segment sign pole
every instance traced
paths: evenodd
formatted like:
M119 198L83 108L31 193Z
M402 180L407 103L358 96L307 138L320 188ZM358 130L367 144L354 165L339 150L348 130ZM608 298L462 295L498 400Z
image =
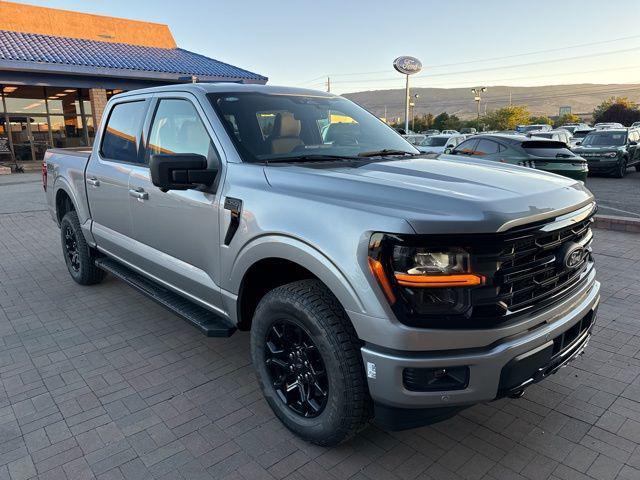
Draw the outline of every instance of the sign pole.
M393 63L394 69L400 73L406 75L405 102L405 134L407 134L409 130L410 102L410 85L409 76L416 73L420 72L422 68L422 64L417 58L408 56L403 56L395 59Z
M410 99L409 75L407 73L406 78L405 101L405 134L409 134L409 129Z

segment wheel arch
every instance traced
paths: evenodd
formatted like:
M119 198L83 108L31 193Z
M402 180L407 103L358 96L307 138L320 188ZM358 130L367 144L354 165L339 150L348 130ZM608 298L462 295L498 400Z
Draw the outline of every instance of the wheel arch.
M333 294L345 310L363 311L363 304L357 292L345 274L319 250L297 239L283 236L271 236L258 239L239 253L233 266L228 287L228 291L238 295L229 310L233 313L239 329L244 330L250 329L254 310L262 296L275 287L298 280L313 278L320 280Z

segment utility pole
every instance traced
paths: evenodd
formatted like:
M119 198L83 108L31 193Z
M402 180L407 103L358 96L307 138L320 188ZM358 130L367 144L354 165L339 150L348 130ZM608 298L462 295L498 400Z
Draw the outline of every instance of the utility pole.
M478 126L479 124L480 117L480 113L481 93L482 93L486 92L487 88L485 87L476 87L471 89L471 91L474 95L474 99L476 103L477 111L477 116Z
M384 117L383 117L385 121L385 123L389 123L387 117L387 105L384 105Z
M416 132L415 131L415 119L416 113L415 109L417 101L420 96L418 93L414 94L414 102L411 102L410 105L412 108L412 131Z
M513 105L512 104L512 92L510 88L509 90L509 106Z
M326 81L327 87L327 92L330 93L331 91L331 83L329 75L327 78L327 83Z

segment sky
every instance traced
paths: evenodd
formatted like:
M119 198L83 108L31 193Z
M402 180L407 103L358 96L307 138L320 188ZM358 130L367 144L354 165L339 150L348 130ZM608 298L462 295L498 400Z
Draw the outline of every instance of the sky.
M640 83L640 31L637 27L638 0L546 0L524 1L416 0L409 2L374 0L272 1L258 0L56 0L30 0L22 3L163 23L168 25L180 47L268 76L270 84L326 89L326 76L331 78L331 91L339 93L404 87L404 77L392 69L393 58L403 55L416 56L423 64L423 71L411 78L413 86L444 88L501 85L527 86L579 83Z

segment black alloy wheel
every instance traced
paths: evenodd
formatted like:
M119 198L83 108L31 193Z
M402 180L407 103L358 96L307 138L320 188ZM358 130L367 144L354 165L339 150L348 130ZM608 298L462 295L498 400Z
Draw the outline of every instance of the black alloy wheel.
M80 268L80 263L78 245L78 241L75 233L70 225L64 225L64 243L65 255L67 256L68 262L69 267L75 272L79 272Z
M321 414L326 405L329 391L329 383L325 365L318 349L311 339L309 334L300 326L286 320L280 320L275 322L268 331L265 341L265 363L270 379L278 397L290 410L305 418L314 418Z

